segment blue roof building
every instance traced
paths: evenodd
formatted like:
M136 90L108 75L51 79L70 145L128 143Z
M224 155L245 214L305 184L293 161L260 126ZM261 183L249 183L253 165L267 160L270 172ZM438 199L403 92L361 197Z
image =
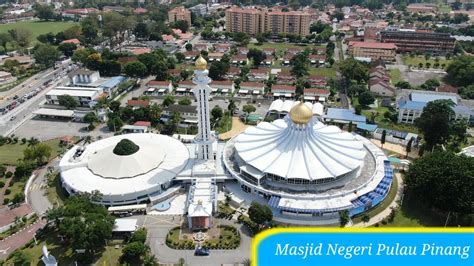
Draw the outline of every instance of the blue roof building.
M351 122L356 123L365 123L366 121L366 117L362 115L356 115L354 110L347 109L333 108L328 108L326 113L323 117L325 121L331 121L341 123L347 123Z

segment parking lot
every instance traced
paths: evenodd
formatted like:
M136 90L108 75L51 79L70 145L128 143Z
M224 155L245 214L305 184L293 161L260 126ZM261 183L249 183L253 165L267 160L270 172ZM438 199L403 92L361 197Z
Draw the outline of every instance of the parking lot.
M94 137L101 136L104 138L113 135L113 132L110 132L105 124L102 124L93 131L88 131L84 129L88 124L64 120L42 119L38 119L34 118L27 121L20 126L15 132L16 136L28 138L33 137L37 138L41 140L46 140L60 137L68 135L71 136L86 136L88 135Z

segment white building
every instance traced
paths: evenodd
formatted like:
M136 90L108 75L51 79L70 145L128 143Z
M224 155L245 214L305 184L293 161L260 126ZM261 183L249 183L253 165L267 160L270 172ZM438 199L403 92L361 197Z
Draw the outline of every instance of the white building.
M294 220L304 224L337 224L339 220L339 211L348 210L351 216L363 212L380 203L387 196L393 177L393 173L388 160L383 151L366 139L358 135L341 131L337 126L326 126L315 117L312 111L306 104L298 103L292 107L288 115L271 123L263 122L246 130L226 143L224 154L224 164L233 177L237 179L242 189L246 192L258 195L265 199L273 211L275 220L286 221Z

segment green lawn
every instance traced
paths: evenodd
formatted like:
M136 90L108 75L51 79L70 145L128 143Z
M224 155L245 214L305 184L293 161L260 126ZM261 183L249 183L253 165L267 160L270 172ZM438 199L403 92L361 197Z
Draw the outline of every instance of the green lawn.
M21 141L17 141L19 142L15 144L6 144L0 147L0 164L11 165L16 165L19 160L23 158L23 151L28 147L27 144L21 144ZM59 146L59 139L49 140L44 142L52 148L52 151L50 159L55 158L59 153L63 151L64 147Z
M321 45L317 45L303 44L302 45L289 43L264 43L261 45L257 45L253 43L252 43L247 46L249 49L254 48L256 48L262 50L266 48L272 48L276 49L276 52L277 56L282 57L286 49L293 48L298 48L307 49L305 48L312 49L318 47L325 47Z
M428 61L431 65L432 68L433 66L436 62L434 57L430 57L429 61L424 58L426 57L421 55L419 56L415 56L413 57L406 55L403 56L403 61L405 64L406 65L411 65L414 67L418 67L419 63L422 63L425 68L426 61L427 63ZM450 58L449 60L445 59L440 59L439 62L440 66L443 64L445 64L445 69L450 63L451 65L452 60Z
M14 195L19 193L22 194L24 190L25 184L25 182L24 181L20 181L15 179L15 180L11 182L14 182L12 186L11 186L7 188L11 190L11 192L9 195L5 195L4 199L5 198L8 198L11 202L14 196Z
M11 29L21 28L30 30L32 32L32 36L31 40L32 44L37 43L36 37L42 34L45 34L51 32L55 34L71 27L78 24L73 22L59 22L53 21L49 22L31 21L23 21L7 24L0 24L0 33L4 33Z
M63 205L64 202L68 195L65 189L61 186L60 181L60 176L58 172L54 172L49 175L48 176L48 184L47 195L48 201L52 203L54 205Z
M223 116L219 122L218 121L218 126L214 129L220 134L221 134L228 131L232 128L232 116L228 115L230 116Z
M393 84L397 84L400 80L401 82L401 73L399 69L391 69L390 71L391 83Z
M390 120L384 117L384 113L389 111L389 108L385 107L379 107L375 109L368 109L362 110L362 115L366 116L369 121L371 118L371 114L374 112L378 113L377 114L374 120L375 124L379 125L378 126L378 127L395 130L415 133L419 133L417 128L415 126L407 124L402 124L394 123ZM357 97L352 100L352 104L355 106L358 105Z
M337 72L335 68L315 68L311 67L309 70L309 75L316 75L323 76L329 78L335 78Z

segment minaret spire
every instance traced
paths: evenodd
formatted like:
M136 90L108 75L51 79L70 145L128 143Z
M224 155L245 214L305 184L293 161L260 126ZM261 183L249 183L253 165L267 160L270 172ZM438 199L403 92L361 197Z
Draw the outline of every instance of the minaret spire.
M208 85L212 80L208 77L207 62L201 55L195 62L195 68L193 82L197 86L192 90L197 100L198 122L198 134L196 137L195 141L198 147L197 152L197 158L201 160L214 160L214 155L212 145L214 138L211 134L209 101L211 88Z

